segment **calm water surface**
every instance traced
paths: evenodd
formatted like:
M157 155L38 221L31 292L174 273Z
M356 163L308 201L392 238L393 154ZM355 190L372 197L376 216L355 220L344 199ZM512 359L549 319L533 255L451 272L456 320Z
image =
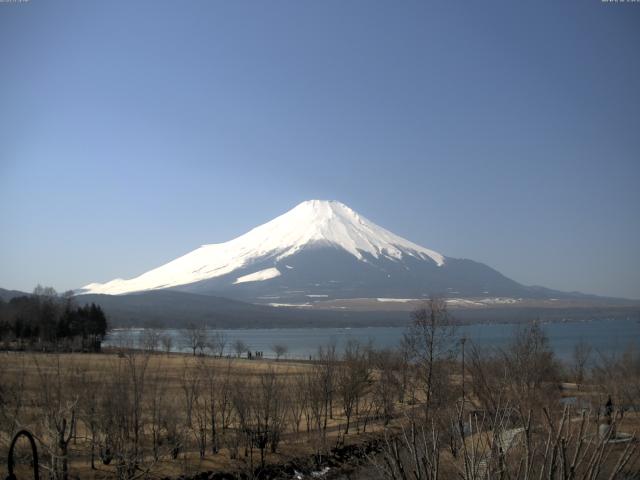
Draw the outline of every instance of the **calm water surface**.
M340 352L348 340L355 339L365 343L371 341L376 348L391 348L397 346L406 330L402 327L360 327L358 328L320 328L248 329L218 330L225 333L228 353L233 354L231 344L238 339L244 341L252 351L263 351L265 357L273 357L272 346L276 344L285 344L288 349L287 358L305 359L316 353L319 346L335 342ZM640 322L636 320L594 320L581 322L553 323L544 324L543 327L557 356L563 359L569 359L576 343L583 341L591 345L595 351L607 355L620 353L631 344L640 347ZM500 347L506 345L517 325L501 324L478 324L458 327L457 335L464 335L471 341L478 345ZM114 330L109 333L105 341L104 346L116 346L124 344L136 343L144 331L140 329ZM173 336L173 351L189 351L182 343L181 330L167 329L161 332Z

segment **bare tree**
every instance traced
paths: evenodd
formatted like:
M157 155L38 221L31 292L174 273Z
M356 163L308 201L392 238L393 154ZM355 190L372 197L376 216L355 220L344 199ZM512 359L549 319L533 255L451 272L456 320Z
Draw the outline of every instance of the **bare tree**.
M296 374L291 380L289 388L291 393L290 396L290 410L291 422L296 433L300 433L300 425L302 421L303 413L307 410L309 394L307 387L307 380L304 374ZM309 425L307 425L307 431L309 431Z
M500 406L508 397L508 373L504 363L504 357L498 352L493 349L479 347L472 343L470 351L467 357L466 367L469 371L471 380L470 385L472 393L483 410L496 414Z
M149 355L140 355L135 352L131 352L125 356L125 367L129 382L130 396L131 401L130 406L130 425L129 429L131 436L130 447L125 464L121 465L126 472L126 476L129 478L136 476L143 458L142 444L142 437L144 434L144 398L146 383L145 379L149 361Z
M161 337L159 331L153 328L145 328L142 332L142 334L139 340L141 348L151 353L157 351L159 346Z
M150 357L148 353L134 350L128 350L122 352L112 363L109 375L104 378L106 395L101 397L99 418L102 430L100 452L103 463L108 464L115 460L116 475L118 479L129 480L143 476L155 463L153 457L145 455L144 446L145 434L147 430L145 410L146 402L147 374Z
M276 361L278 361L281 357L287 353L288 349L287 345L278 343L279 344L275 344L271 347L276 356Z
M279 444L281 435L285 425L287 401L285 395L285 386L281 377L270 369L266 372L259 374L255 385L236 379L233 385L232 392L233 405L237 416L239 427L245 438L247 454L249 458L251 470L253 465L253 447L258 448L260 455L260 464L264 467L265 452L268 447L275 453Z
M331 341L328 345L319 347L315 367L320 382L323 399L325 404L323 409L324 413L323 430L327 428L328 419L333 418L333 404L335 389L335 381L337 360L336 347L335 341Z
M480 348L472 344L466 365L470 375L470 386L474 396L487 411L497 414L500 405L508 401L523 419L527 416L532 409L539 412L541 406L550 406L559 399L559 391L557 387L559 379L559 366L549 345L548 340L540 326L536 322L516 328L509 343L504 349Z
M220 387L225 387L224 382L220 382L217 371L211 363L210 359L203 359L199 364L200 373L203 383L203 408L207 411L204 416L206 420L208 414L208 424L210 436L211 449L213 454L217 454L219 450L218 417L219 415L217 409L219 403Z
M243 353L247 351L248 351L248 347L246 343L240 339L238 339L233 342L233 348L238 358L240 358Z
M636 412L640 411L637 400L640 398L640 353L632 342L622 353L617 353L606 355L601 353L595 364L593 371L597 383L600 387L598 393L601 398L601 400L610 396L615 405L626 406L620 410L620 414L624 414L625 410L630 408L635 410ZM601 404L605 402L600 401Z
M151 438L151 446L153 458L157 463L162 452L161 448L168 436L167 426L171 417L175 416L170 405L170 400L167 395L168 383L168 373L161 363L158 364L150 379L145 400L145 409L147 414L148 424L147 429Z
M286 389L281 376L277 375L271 368L265 373L260 374L256 398L253 404L253 411L254 423L259 433L259 444L261 451L261 464L264 465L264 449L268 443L273 454L276 452L285 423L286 413L286 402L285 395Z
M47 440L47 445L50 451L51 467L50 472L53 479L67 480L69 476L68 466L69 462L69 445L73 437L77 420L79 395L73 389L72 373L70 369L62 367L59 354L51 358L51 364L43 364L35 355L33 359L38 373L40 401L39 407L43 413L42 421Z
M413 321L404 337L404 341L407 349L410 353L412 359L419 371L424 392L424 407L425 417L427 419L434 402L434 397L441 391L435 386L442 385L446 380L446 373L443 368L445 361L452 359L455 349L455 325L447 310L447 303L443 298L433 297L427 301L423 307L414 311L412 315Z
M160 340L163 350L168 356L171 352L172 347L173 343L173 339L171 335L169 334L165 334L161 336Z
M574 347L572 353L571 371L574 382L580 387L584 381L587 369L587 365L591 356L592 348L589 344L583 341L579 341Z
M193 428L193 416L194 406L200 391L201 385L200 371L189 362L185 360L180 378L180 384L183 395L184 409L186 416L186 424L189 428Z
M347 343L343 359L337 370L337 390L342 401L342 405L346 420L346 424L344 434L348 434L353 412L371 382L371 376L368 359L368 355L363 350L357 341L352 340Z
M621 449L612 441L612 428L604 435L599 434L597 424L586 414L576 418L574 413L566 408L555 420L545 408L534 416L542 420L540 424L533 426L530 415L517 426L509 426L508 408L500 408L497 416L469 417L470 436L457 439L462 448L460 457L444 461L442 453L441 432L433 425L429 427L411 422L397 434L387 429L381 456L370 458L384 479L395 479L433 480L459 478L466 480L513 479L583 480L599 478L634 478L640 454L639 445L631 441Z
M103 383L98 379L92 378L86 373L78 376L78 383L81 388L83 393L79 399L79 419L81 419L89 435L90 451L90 465L92 470L95 470L96 449L100 432L99 406L101 397L105 395Z
M548 405L559 397L557 385L559 378L559 365L549 344L548 338L537 321L517 328L507 348L502 351L504 362L504 368L507 375L507 384L509 388L512 402L520 408L520 415L525 416L531 408L540 405Z
M315 437L313 441L316 457L319 459L326 449L326 426L327 410L329 403L327 397L327 382L325 373L322 368L316 366L304 375L306 382L306 391L308 392L307 405L305 412L307 428Z
M10 371L5 368L0 368L0 432L4 432L8 438L12 438L19 425L23 424L22 417L26 407L27 399L25 398L26 382L27 360L22 354L19 358L18 366Z
M224 371L218 380L217 387L217 396L216 394L217 405L216 410L219 414L221 431L223 435L224 435L229 427L232 410L232 364L233 360L229 358Z
M200 378L194 401L194 409L193 407L195 421L192 427L194 435L196 439L200 458L205 456L207 447L209 426L209 418L211 411L210 396L205 384L205 378ZM198 377L204 377L205 371L198 367L197 372Z
M377 405L383 416L385 425L391 421L395 414L396 402L402 398L402 369L407 367L398 363L398 357L395 352L387 350L379 352L375 355L374 364L374 368L378 371L379 375L378 381L375 382L373 388L373 394Z
M228 341L226 336L224 332L217 331L210 337L209 344L209 348L214 356L222 358Z
M202 326L197 326L191 322L185 329L183 329L181 334L184 346L192 351L194 357L199 350L201 354L206 346L207 338L207 334L206 329Z
M254 399L250 393L250 387L243 381L236 377L231 385L231 400L237 421L237 427L238 433L242 435L245 447L245 457L249 455L251 467L253 467L253 448L255 443L254 436L254 428L252 424L252 419L251 404Z

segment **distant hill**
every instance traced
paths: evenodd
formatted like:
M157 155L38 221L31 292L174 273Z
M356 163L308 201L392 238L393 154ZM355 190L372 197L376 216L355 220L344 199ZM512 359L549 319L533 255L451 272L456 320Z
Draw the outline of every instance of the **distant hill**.
M408 319L407 312L373 312L309 311L299 308L272 307L264 305L256 305L214 296L195 294L168 290L126 295L82 295L75 298L79 304L95 302L105 310L112 326L148 326L183 327L189 323L204 324L214 327L227 328L300 327L316 326L320 327L354 325L386 325L402 323Z
M406 326L411 319L409 310L372 310L277 307L251 304L224 298L181 292L161 290L129 295L83 295L75 297L78 304L95 302L104 308L112 327L149 326L181 328L190 323L201 324L219 328L261 328L387 326ZM609 318L625 319L629 318L640 319L640 305L566 305L557 307L545 305L530 304L526 306L501 306L485 308L465 308L449 307L455 320L467 323L477 322L506 323L529 321L537 319L544 321L582 320Z
M389 326L403 326L408 324L412 310L420 305L419 300L408 303L381 303L367 299L329 304L320 303L307 307L276 307L252 304L226 298L168 290L160 290L126 295L79 295L74 298L79 305L95 303L103 308L108 318L110 327L156 327L181 328L191 323L218 328L286 328L323 327ZM632 302L601 304L594 302L561 302L555 307L552 302L533 302L511 305L507 304L477 308L457 305L455 300L448 306L454 318L462 323L507 323L529 321L536 319L544 321L583 320L607 318L625 319L630 318L640 320L640 303ZM27 293L15 290L0 289L0 298L6 302L17 296L31 295Z
M1 288L0 289L0 297L3 301L7 302L13 298L16 297L22 296L29 295L28 293L15 290L9 290Z

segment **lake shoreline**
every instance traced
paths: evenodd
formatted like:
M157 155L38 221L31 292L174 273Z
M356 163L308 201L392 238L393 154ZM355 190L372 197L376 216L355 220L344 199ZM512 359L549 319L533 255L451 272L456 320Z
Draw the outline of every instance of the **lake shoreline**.
M286 349L285 358L296 359L308 359L317 353L318 347L334 344L339 351L350 341L354 340L364 344L369 344L378 349L393 349L399 346L410 322L406 322L403 326L383 327L379 326L349 327L248 328L210 329L207 334L220 334L226 340L225 355L234 353L232 345L239 340L247 347L245 351L258 352L265 358L275 358L274 345L284 345ZM640 322L634 319L622 320L601 318L578 321L539 322L549 339L550 345L558 357L566 359L571 356L574 348L578 343L586 343L592 346L595 352L605 355L612 355L623 352L631 344L640 347ZM456 334L459 338L463 336L478 347L502 347L508 344L514 331L523 323L507 323L460 324ZM148 331L171 337L171 352L188 352L185 342L185 329L138 329L111 329L103 343L103 348L139 346Z
M400 324L381 325L371 324L373 325L343 326L343 327L331 325L305 326L259 326L235 327L220 327L205 325L204 328L210 330L307 330L341 329L348 330L355 328L365 329L368 328L378 328L382 327L397 328L407 327L411 325L411 321L409 318L404 325ZM456 326L489 325L509 325L514 326L526 324L535 321L541 324L553 324L562 323L569 324L594 322L603 320L620 322L635 321L640 323L640 319L630 317L622 318L617 318L595 318L579 319L571 318L567 319L541 320L536 319L515 321L488 321L466 322L456 322ZM125 326L123 327L116 327L109 329L107 333L123 331L133 331L181 329L177 327L132 326Z

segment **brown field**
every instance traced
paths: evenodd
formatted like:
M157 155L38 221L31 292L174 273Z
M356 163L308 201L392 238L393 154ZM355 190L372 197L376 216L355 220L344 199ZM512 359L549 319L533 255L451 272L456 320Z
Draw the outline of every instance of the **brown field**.
M467 347L465 362L452 354L450 325L433 323L431 314L418 315L403 350L379 351L352 342L340 356L330 347L320 349L314 362L258 359L220 358L124 349L97 354L59 354L19 352L0 352L0 454L5 458L12 434L25 427L36 436L40 452L41 478L124 479L179 477L189 478L200 472L226 472L251 478L282 478L262 475L272 465L303 464L308 471L322 466L335 447L377 444L378 448L354 478L402 479L405 471L410 478L486 480L490 478L635 478L618 476L640 472L640 445L634 436L640 429L640 357L633 349L616 358L602 358L587 368L587 346L576 352L573 364L558 364L539 325L534 324L515 333L511 344L502 351ZM23 473L29 467L23 441L19 450ZM562 396L574 401L574 406L562 406ZM568 477L568 467L577 473Z
M204 455L200 457L198 445L199 426L196 409L204 422L211 422L205 416L207 389L203 382L207 371L215 381L214 401L221 401L219 396L232 395L236 385L242 384L248 396L260 389L261 378L275 375L279 392L273 394L284 402L281 438L276 453L265 450L265 463L282 464L294 458L307 457L318 452L321 442L323 447L330 448L338 444L357 442L382 426L382 421L377 418L379 409L369 403L365 412L352 416L350 433L345 436L346 419L337 399L332 400L325 428L321 412L306 412L301 415L297 429L289 408L294 399L295 380L312 373L315 367L309 362L217 358L179 354L146 354L132 351L127 353L79 354L56 354L4 352L0 354L1 379L9 384L13 383L13 394L19 395L21 402L16 419L20 428L27 428L34 433L40 442L40 462L45 465L54 434L49 423L65 418L69 422L73 410L78 420L68 449L70 478L116 478L115 462L105 466L99 457L100 435L95 440L95 468L91 469L91 444L90 421L102 422L99 402L105 397L118 402L119 389L112 389L115 383L127 382L127 389L141 388L140 449L144 451L142 464L150 477L176 476L205 471L221 471L240 472L260 464L259 448L247 448L237 434L240 425L236 412L230 412L226 429L218 433L220 448L215 455L207 443ZM163 428L157 414L152 411L154 402L177 424L182 446L177 458L172 458L170 445L159 446L158 460L151 458L153 428ZM0 437L1 454L6 458L9 440L4 427ZM192 391L194 405L191 421L187 419L187 402ZM89 392L97 393L96 405L86 405ZM92 408L96 410L93 420L85 411ZM136 388L132 381L136 374L141 380ZM227 407L232 411L234 399L230 399ZM307 427L307 414L312 425ZM317 425L320 419L323 423L318 430ZM365 407L365 400L361 400L361 408ZM3 417L5 423L11 420Z

